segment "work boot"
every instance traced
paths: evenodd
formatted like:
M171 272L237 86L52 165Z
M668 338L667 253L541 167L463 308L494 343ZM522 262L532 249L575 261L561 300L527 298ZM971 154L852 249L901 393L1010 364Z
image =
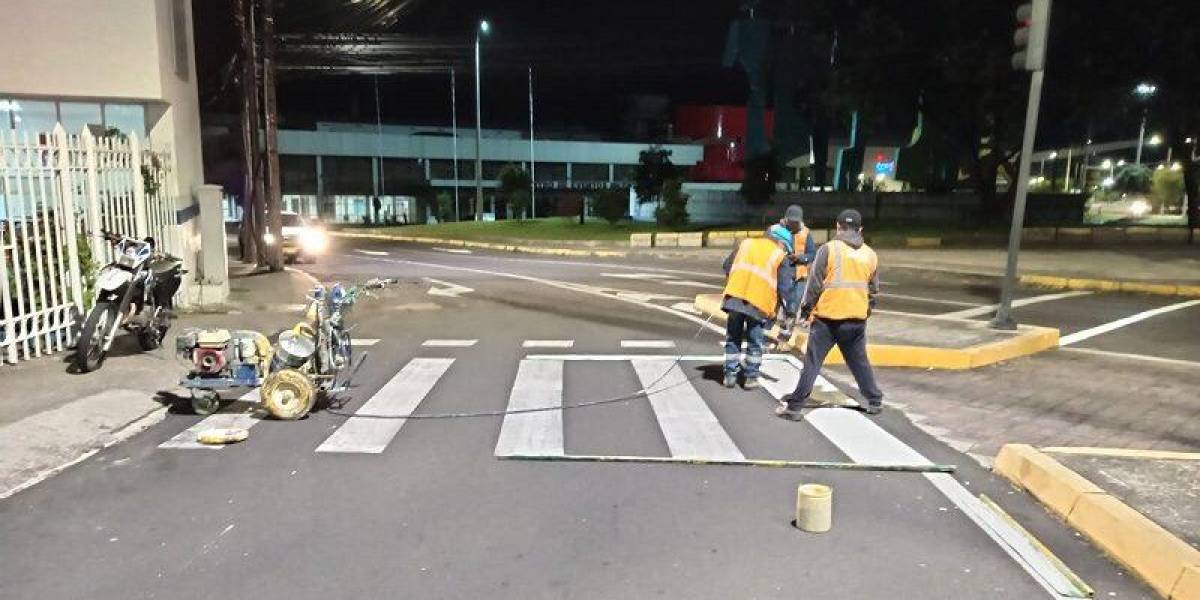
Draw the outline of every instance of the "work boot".
M736 387L737 379L737 372L726 372L724 375L723 386L727 388L732 388Z
M859 410L868 415L878 415L882 410L881 402L872 402L864 400L859 403Z
M757 376L753 377L747 377L743 384L743 389L747 390L758 389L760 386L759 378Z
M803 413L799 410L793 410L786 404L782 404L775 409L775 413L777 417L791 421L799 421L803 420Z

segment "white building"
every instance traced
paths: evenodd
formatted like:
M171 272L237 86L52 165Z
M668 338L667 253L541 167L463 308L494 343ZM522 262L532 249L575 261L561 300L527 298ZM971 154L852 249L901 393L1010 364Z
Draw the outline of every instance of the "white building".
M60 122L69 134L77 134L89 126L96 132L115 128L125 135L136 135L142 146L170 156L166 191L172 196L179 225L180 249L191 273L198 273L199 232L197 194L203 181L191 0L4 0L0 5L0 132L12 139L45 137ZM185 298L195 299L201 286L185 282ZM219 288L226 289L223 272L206 275L206 282L221 281Z

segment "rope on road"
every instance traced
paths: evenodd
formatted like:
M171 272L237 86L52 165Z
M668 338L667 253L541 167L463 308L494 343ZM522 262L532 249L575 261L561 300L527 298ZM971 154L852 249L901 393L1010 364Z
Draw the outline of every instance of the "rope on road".
M359 414L328 408L321 412L344 417L379 419L443 419L489 417L552 411L561 411L630 401L646 397L650 394L657 393L690 383L703 375L694 375L676 383L659 388L655 388L689 353L682 350L668 368L653 382L634 392L619 396L548 407L483 411L436 413L412 413L401 415ZM700 326L687 344L694 344L712 321L714 314L709 316Z

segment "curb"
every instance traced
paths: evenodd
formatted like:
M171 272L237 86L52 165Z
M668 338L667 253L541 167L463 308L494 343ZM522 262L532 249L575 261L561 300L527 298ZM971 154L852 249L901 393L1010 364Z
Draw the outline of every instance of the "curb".
M1103 291L1117 291L1158 295L1193 297L1200 297L1200 285L1188 285L1153 283L1122 280L1109 280L1085 278L1073 278L1045 275L1020 275L1020 284L1053 289Z
M1086 536L1096 545L1120 563L1134 572L1163 597L1172 600L1200 600L1200 552L1140 513L1049 456L1026 444L1008 444L1002 447L996 459L993 471L1032 494L1050 510Z
M629 252L617 250L590 250L574 248L559 248L471 241L456 239L362 233L338 231L334 231L329 234L336 237L396 241L469 248L489 249L512 252L560 256L574 256L617 257L622 258L628 256Z
M949 348L867 343L868 358L874 366L958 370L972 369L1058 347L1060 332L1056 329L1027 326L1022 326L1019 333L1005 340L961 348ZM703 314L723 321L724 315L720 308L721 294L705 294L696 297L694 307ZM807 333L797 331L790 341L794 353L802 355L800 348L807 342ZM840 351L835 347L827 357L826 364L845 364Z

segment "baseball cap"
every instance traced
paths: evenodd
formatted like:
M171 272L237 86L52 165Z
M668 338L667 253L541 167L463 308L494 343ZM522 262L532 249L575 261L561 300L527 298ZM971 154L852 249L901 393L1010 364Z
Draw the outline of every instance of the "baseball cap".
M837 216L837 223L849 228L858 228L862 227L862 215L857 210L851 209L845 209Z
M785 212L784 221L798 223L803 220L803 210L801 206L794 204L788 206Z

